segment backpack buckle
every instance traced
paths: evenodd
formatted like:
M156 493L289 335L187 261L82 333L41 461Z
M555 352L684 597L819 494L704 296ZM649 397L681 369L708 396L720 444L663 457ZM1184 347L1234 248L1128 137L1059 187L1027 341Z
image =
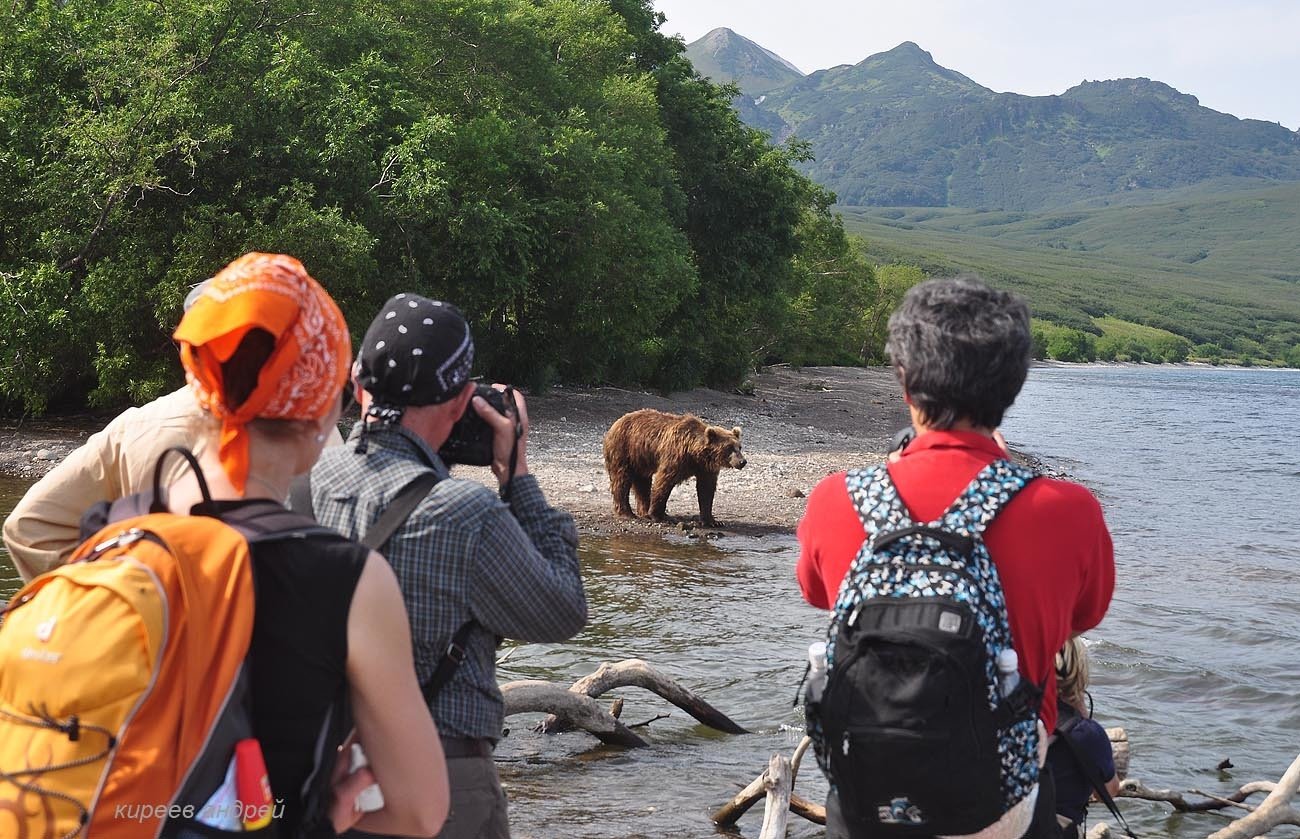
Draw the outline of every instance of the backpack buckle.
M138 528L131 528L94 546L91 552L87 557L87 561L92 560L101 553L115 547L125 547L141 540L145 535L144 531Z

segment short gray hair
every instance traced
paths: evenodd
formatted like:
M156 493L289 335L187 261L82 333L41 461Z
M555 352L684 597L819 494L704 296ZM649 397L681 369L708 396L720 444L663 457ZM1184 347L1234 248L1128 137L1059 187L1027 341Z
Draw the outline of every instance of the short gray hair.
M1013 293L992 289L976 277L965 276L949 279L928 280L912 288L890 319L886 350L899 375L902 386L928 425L938 429L948 429L963 419L979 427L996 428L1016 398L1027 376L1032 351L1029 310L1023 299Z

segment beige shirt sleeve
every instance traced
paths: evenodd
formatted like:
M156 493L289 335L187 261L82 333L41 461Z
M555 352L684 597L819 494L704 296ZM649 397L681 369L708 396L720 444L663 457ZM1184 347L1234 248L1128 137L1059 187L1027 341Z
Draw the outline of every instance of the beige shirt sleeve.
M150 487L157 458L171 445L191 446L202 410L186 387L141 407L126 410L32 486L3 524L3 538L20 576L26 581L65 562L80 542L79 523L84 511L97 502L116 499ZM178 456L169 463L162 479L168 486L186 466Z

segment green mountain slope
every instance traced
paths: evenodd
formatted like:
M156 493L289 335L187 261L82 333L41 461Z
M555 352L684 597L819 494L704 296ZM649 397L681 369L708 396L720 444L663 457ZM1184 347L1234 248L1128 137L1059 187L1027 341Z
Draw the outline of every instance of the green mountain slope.
M1300 134L1275 124L1237 118L1201 107L1195 98L1148 78L1084 83L1058 96L1035 97L995 92L935 62L929 53L909 42L853 65L823 70L768 92L745 118L782 138L791 133L811 143L815 160L805 167L813 178L836 192L841 203L859 205L961 207L1013 210L1039 210L1144 191L1186 187L1222 178L1300 181Z
M1168 330L1198 344L1213 343L1258 357L1281 358L1300 338L1300 183L1221 195L1203 195L1160 204L1047 212L983 212L961 209L840 207L847 229L866 237L872 255L883 261L913 261L941 274L969 269L1025 293L1038 316L1080 328L1093 330L1093 318L1107 316Z
M686 47L686 55L700 74L718 83L735 83L746 98L753 100L773 89L783 86L805 76L797 67L769 50L727 28L717 28Z

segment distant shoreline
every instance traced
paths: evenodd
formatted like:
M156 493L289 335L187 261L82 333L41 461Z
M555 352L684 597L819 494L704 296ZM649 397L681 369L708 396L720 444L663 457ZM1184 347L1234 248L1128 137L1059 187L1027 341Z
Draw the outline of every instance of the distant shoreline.
M1053 360L1033 360L1031 367L1068 368L1089 367L1112 368L1192 369L1198 370L1258 371L1271 372L1300 372L1300 368L1267 366L1226 364L1213 365L1207 362L1182 362L1170 363L1101 361L1079 362L1069 362Z

